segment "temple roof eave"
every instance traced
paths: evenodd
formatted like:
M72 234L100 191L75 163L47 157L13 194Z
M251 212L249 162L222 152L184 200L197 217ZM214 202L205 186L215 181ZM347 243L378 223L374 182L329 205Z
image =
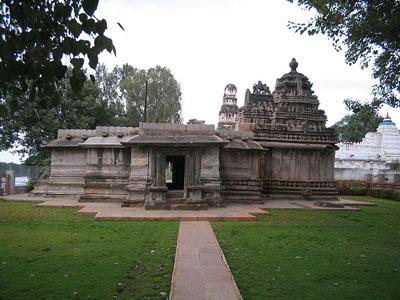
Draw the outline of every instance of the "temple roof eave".
M318 149L332 149L337 150L338 148L336 145L332 144L320 144L302 143L278 142L258 141L258 143L264 147L265 148L274 148L295 149L305 149L303 150L311 149L309 150Z
M78 145L84 148L125 148L125 147L122 143L129 140L132 136L127 136L120 138L116 136L104 137L100 136L97 136L89 138L84 142Z
M227 142L215 135L208 136L210 135L183 136L149 136L137 135L126 141L121 144L128 146L134 145L138 145L145 146L143 145L158 146L200 146L221 145L225 145Z
M83 142L82 138L76 138L68 139L62 138L64 139L56 139L51 141L46 145L42 146L42 148L77 148L81 147L78 145Z

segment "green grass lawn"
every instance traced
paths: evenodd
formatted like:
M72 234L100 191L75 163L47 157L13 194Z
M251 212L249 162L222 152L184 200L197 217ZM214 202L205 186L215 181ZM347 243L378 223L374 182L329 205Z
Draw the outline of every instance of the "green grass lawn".
M179 222L141 222L97 221L91 216L84 216L77 214L76 209L39 208L29 203L0 202L0 299L113 299L165 299L169 293Z
M241 293L244 299L400 299L400 203L384 200L356 197L345 198L364 199L377 203L379 207L363 207L360 212L337 212L302 210L270 210L270 215L258 217L256 222L213 222L213 227Z

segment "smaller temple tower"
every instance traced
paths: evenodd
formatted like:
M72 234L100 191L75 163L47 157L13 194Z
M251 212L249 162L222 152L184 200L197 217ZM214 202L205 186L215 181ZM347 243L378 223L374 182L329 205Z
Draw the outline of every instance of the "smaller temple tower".
M237 105L237 99L236 97L237 89L235 85L230 83L225 87L222 106L219 112L219 118L218 129L233 129L235 125L236 121L237 114L240 108Z

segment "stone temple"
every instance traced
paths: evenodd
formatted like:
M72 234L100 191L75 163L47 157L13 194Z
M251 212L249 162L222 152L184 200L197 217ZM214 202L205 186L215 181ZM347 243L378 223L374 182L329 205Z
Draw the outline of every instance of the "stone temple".
M337 199L334 178L334 160L337 140L333 130L325 127L326 119L324 111L318 109L319 102L307 77L297 71L298 63L293 59L290 63L290 72L277 79L275 89L272 93L267 85L259 82L254 85L252 91L247 89L243 108L237 107L236 88L233 84L226 85L217 130L211 125L198 124L194 125L149 123L142 123L138 128L116 127L98 127L94 130L71 129L58 131L58 137L46 146L51 149L51 169L49 177L36 183L33 194L51 197L64 197L78 199L82 202L119 202L124 206L144 205L146 209L206 209L210 206L224 206L232 202L257 203L271 199L332 200Z

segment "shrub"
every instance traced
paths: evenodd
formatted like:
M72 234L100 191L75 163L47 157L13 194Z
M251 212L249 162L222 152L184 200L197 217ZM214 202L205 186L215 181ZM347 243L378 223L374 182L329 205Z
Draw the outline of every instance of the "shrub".
M365 186L350 186L350 191L352 195L361 196L365 196L367 193L367 187Z
M400 190L394 190L393 193L393 200L400 201Z
M400 189L398 189L398 185L392 184L393 185L384 184L386 185L378 184L373 184L365 182L355 181L337 181L336 183L338 195L342 195L369 196L379 198L389 199L393 200L400 201Z
M28 192L32 191L34 188L34 182L30 179L29 178L27 185Z
M394 199L394 190L390 189L381 189L381 197L387 199Z
M400 190L396 190L384 188L373 188L368 190L367 195L373 197L388 199L400 201Z
M380 196L380 189L374 188L372 188L368 190L367 195L371 197L374 197L379 198Z
M337 191L339 195L350 195L351 193L348 185L344 184L338 184L337 187Z

